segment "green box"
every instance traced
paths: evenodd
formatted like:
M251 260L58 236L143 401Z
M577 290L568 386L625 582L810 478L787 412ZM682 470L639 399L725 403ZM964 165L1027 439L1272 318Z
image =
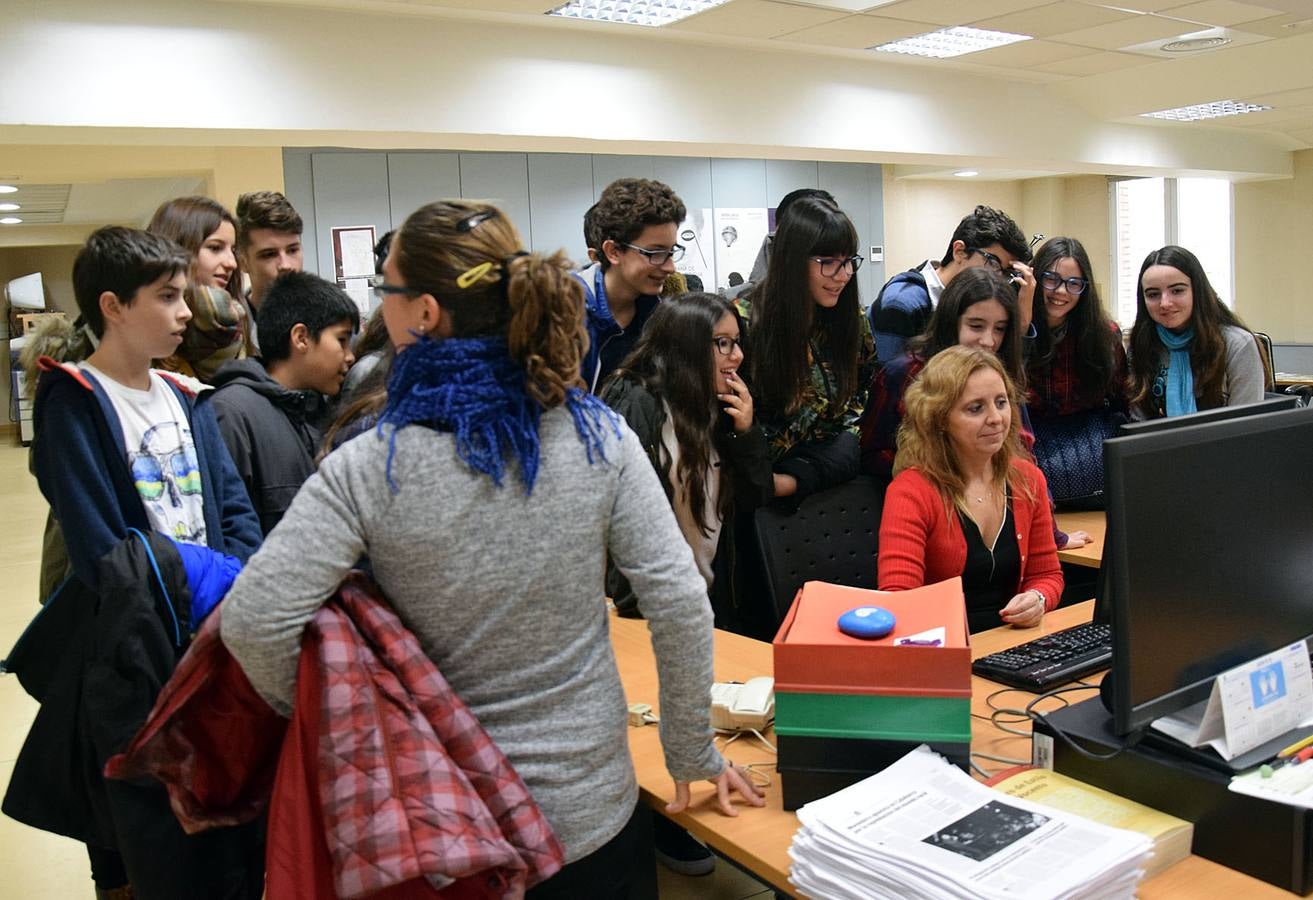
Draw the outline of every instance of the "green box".
M927 742L970 742L970 700L966 698L786 692L776 691L775 731L780 735Z

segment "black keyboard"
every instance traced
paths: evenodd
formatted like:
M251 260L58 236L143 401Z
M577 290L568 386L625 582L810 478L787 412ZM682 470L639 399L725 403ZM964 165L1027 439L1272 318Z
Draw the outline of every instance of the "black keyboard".
M1039 693L1109 667L1111 663L1111 629L1107 623L1087 623L1041 637L1026 643L975 660L972 665L973 673L1009 686Z

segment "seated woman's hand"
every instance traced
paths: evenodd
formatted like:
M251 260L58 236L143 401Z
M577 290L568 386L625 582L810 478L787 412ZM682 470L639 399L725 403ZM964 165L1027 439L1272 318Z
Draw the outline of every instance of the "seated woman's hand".
M718 808L723 815L734 817L739 814L733 802L732 793L737 793L752 806L761 807L765 804L764 797L751 781L746 771L727 760L724 768L718 777L707 780L716 786L716 796ZM689 807L691 793L690 783L676 781L676 798L665 807L667 813L680 813Z
M1027 591L1013 597L1000 612L1000 617L1006 622L1016 627L1033 627L1039 625L1042 620L1045 610L1045 604L1041 595L1035 591Z
M1077 549L1093 543L1094 539L1086 532L1082 530L1078 530L1068 533L1068 540L1063 549Z

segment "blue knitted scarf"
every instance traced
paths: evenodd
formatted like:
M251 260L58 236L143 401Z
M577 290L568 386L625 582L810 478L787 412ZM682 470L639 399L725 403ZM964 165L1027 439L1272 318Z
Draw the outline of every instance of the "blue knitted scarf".
M387 401L376 428L380 436L384 426L392 426L387 463L387 480L394 494L399 488L391 476L397 432L406 425L415 424L454 434L457 454L473 471L490 476L498 487L502 486L507 456L517 460L526 495L531 494L539 467L540 445L538 430L543 407L526 392L526 371L510 357L505 338L434 339L422 337L396 356L388 381ZM608 425L617 438L620 434L616 415L597 398L578 388L569 388L565 400L590 463L605 458L604 443Z
M1197 411L1190 355L1190 347L1195 335L1193 327L1177 334L1159 324L1154 324L1158 338L1169 351L1169 359L1165 391L1165 408L1168 418Z

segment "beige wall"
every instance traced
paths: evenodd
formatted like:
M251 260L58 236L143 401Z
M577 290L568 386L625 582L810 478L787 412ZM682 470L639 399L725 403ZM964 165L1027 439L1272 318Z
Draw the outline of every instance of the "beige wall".
M1048 238L1063 236L1076 238L1083 244L1090 258L1097 289L1108 311L1112 313L1111 299L1112 293L1108 280L1111 268L1110 223L1110 208L1107 177L1092 175L1033 179L1021 182L1021 217L1019 223L1027 234L1041 233ZM1120 323L1128 327L1130 323Z
M1313 342L1313 278L1304 262L1313 244L1313 149L1295 153L1293 179L1236 185L1234 191L1236 310L1251 328L1269 333L1276 342Z
M981 203L1003 210L1016 218L1021 210L1021 182L995 182L964 179L949 181L894 178L886 166L884 177L885 251L886 274L890 276L919 264L928 258L942 259L953 231L961 219Z

